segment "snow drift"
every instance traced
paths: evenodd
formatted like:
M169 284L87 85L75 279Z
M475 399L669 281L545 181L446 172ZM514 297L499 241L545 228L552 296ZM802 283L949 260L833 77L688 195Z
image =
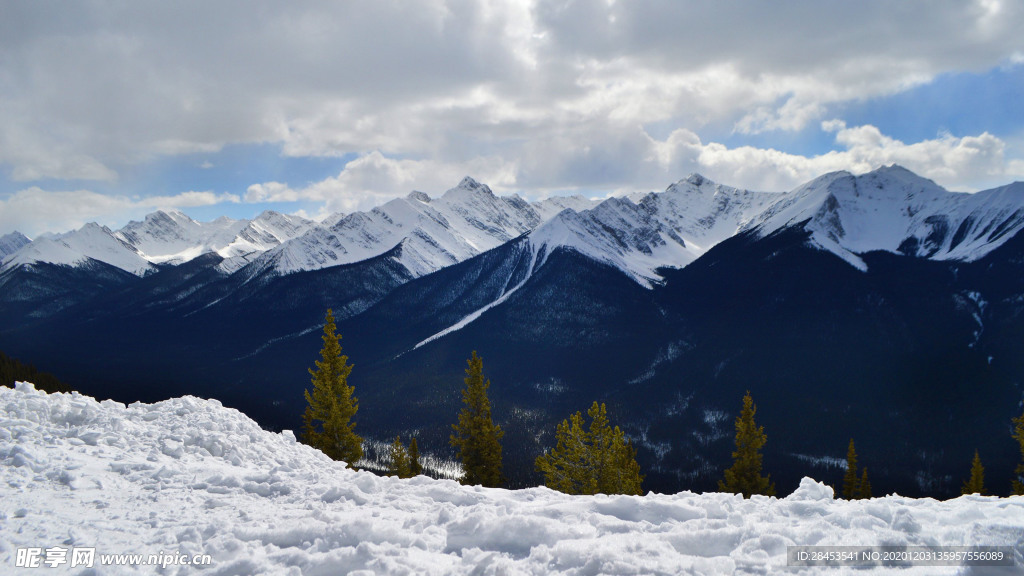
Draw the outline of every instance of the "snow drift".
M97 554L210 554L213 564L203 567L173 566L164 573L245 574L340 574L357 572L395 574L710 574L821 573L978 574L975 568L945 567L842 569L786 568L787 545L994 545L1015 547L1018 574L1024 542L1024 498L964 497L945 502L891 496L856 502L834 500L832 489L805 477L797 491L783 499L717 494L571 497L543 488L514 491L459 486L456 482L422 477L406 480L352 471L296 441L292 432L268 433L244 415L217 402L187 396L154 404L103 402L78 394L46 394L20 382L14 390L0 387L0 572L13 574L19 547L95 547ZM156 572L156 567L95 566L93 574ZM34 571L53 574L71 569L41 567Z

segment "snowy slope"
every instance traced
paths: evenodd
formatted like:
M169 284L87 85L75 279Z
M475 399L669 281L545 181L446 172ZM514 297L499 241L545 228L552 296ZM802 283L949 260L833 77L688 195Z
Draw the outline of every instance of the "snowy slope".
M30 243L24 243L4 259L3 269L23 264L43 262L76 266L93 259L107 263L137 275L143 275L156 269L151 264L181 264L206 253L215 252L226 259L219 268L227 274L243 266L257 255L303 233L315 224L311 221L298 217L267 211L252 220L236 220L224 217L210 222L196 222L180 211L158 211L146 216L143 221L133 221L116 231L91 223L79 230L57 235L45 235ZM17 244L14 235L10 235L12 247Z
M629 198L610 198L592 209L579 212L564 211L532 232L529 238L536 248L547 253L558 247L568 247L597 260L616 266L647 287L661 279L656 269L663 267L678 268L687 265L716 244L734 235L781 195L773 193L753 192L719 185L695 174L668 187L664 192L633 196Z
M203 253L215 250L214 246L228 244L246 224L244 221L223 218L207 223L196 222L180 211L161 211L146 216L142 222L133 221L115 233L116 237L133 246L149 261L155 263L180 263L190 260Z
M155 270L154 266L133 247L119 238L109 229L94 223L90 223L77 230L63 234L42 236L6 258L0 268L6 270L22 265L29 265L39 262L61 265L76 266L87 263L90 259L100 261L140 276Z
M542 222L546 222L554 217L563 210L568 209L578 212L594 208L603 201L599 199L587 198L580 195L572 195L570 196L552 196L540 201L532 202L531 205L540 217Z
M617 267L647 287L659 280L658 267L682 268L717 244L741 232L754 230L763 237L786 227L803 226L811 233L814 246L834 253L861 270L866 268L859 254L880 250L939 260L976 260L995 249L1024 228L1024 182L972 194L951 192L895 164L858 176L845 172L829 173L786 193L753 192L720 185L695 174L668 187L664 192L609 199L590 210L562 212L542 225L529 236L539 251L566 246L594 259Z
M748 226L764 234L807 221L805 228L812 232L812 240L818 247L833 252L861 269L866 268L858 254L880 250L939 260L976 260L998 247L1024 227L1024 182L973 194L949 192L932 182L894 164L859 176L844 172L826 174L785 195Z
M237 220L224 217L205 223L196 222L180 211L158 211L149 215L141 222L132 221L114 235L133 246L149 261L155 263L180 263L188 261L204 253L215 252L227 259L263 252L305 232L314 224L300 217L283 215L272 211L265 211L252 220Z
M31 240L19 232L16 231L0 237L0 261L31 242Z
M73 394L47 395L19 382L15 390L0 387L0 563L4 573L308 574L535 574L898 574L908 576L976 573L955 567L786 568L787 545L969 545L1012 546L1018 567L1024 550L1024 498L964 497L944 502L890 496L864 501L834 501L831 488L805 478L796 492L783 499L716 494L571 497L543 488L514 491L461 486L452 481L422 477L406 480L352 471L296 441L291 432L271 434L240 413L216 402L189 397L129 406ZM64 565L16 569L19 549L67 549ZM207 566L168 565L165 571L145 563L150 559L209 554ZM95 548L93 573L69 566L75 548ZM132 566L101 565L112 554L139 554Z
M367 212L356 212L345 217L330 227L317 227L261 256L256 263L262 269L272 268L282 274L352 263L382 254L401 244L402 250L401 261L416 277L461 261L501 244L533 229L540 221L540 216L528 203L516 196L498 197L486 186L468 178L436 200L421 192L412 192L407 197L392 200Z

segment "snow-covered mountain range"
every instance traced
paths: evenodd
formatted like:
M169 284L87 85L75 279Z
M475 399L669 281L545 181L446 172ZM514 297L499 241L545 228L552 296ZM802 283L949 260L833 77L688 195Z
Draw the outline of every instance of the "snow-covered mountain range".
M140 276L155 271L155 265L184 263L211 251L225 258L218 268L227 275L248 266L247 274L268 273L283 275L364 261L401 246L399 260L413 278L439 270L528 233L535 251L549 253L554 248L565 247L613 265L646 286L661 279L658 268L682 268L725 239L747 231L764 236L783 228L801 225L812 233L812 243L863 270L864 264L858 255L878 249L932 259L972 261L988 253L1024 227L1024 184L1017 183L973 194L951 192L896 165L858 176L845 172L829 173L786 193L758 192L724 186L694 174L658 192L598 200L576 197L555 197L532 204L517 196L498 197L486 186L468 177L436 199L418 191L365 212L334 216L321 223L268 211L251 220L220 219L202 224L177 211L159 211L115 231L93 224L68 233L42 236L33 243L17 233L0 240L4 269L37 262L71 265L97 260Z
M251 263L251 270L283 275L357 262L381 255L401 244L401 261L413 276L420 276L466 259L530 231L562 210L587 210L599 202L579 196L556 197L530 204L517 196L497 197L488 187L468 177L436 199L417 191L366 212L333 215L320 224L300 217L268 211L251 220L237 220L224 217L207 223L196 222L180 211L157 211L140 222L134 221L116 231L95 224L57 235L46 235L32 243L18 233L3 237L1 244L2 270L39 262L73 266L96 260L140 276L152 273L159 264L180 264L212 251L225 259L218 268L225 273L232 273Z
M803 222L818 246L838 255L858 268L864 267L860 254L880 250L928 259L974 261L1000 246L1024 227L1024 183L1020 182L972 194L951 192L899 166L890 166L859 176L841 172L824 175L800 187L773 203L748 226L764 234Z
M0 268L0 350L95 387L93 394L131 400L153 400L184 393L211 395L244 409L269 427L296 427L310 352L318 349L324 311L332 308L361 383L361 418L384 437L413 430L448 438L447 416L459 399L447 384L460 381L465 358L474 349L486 358L507 411L511 459L533 453L547 441L539 429L599 399L616 405L655 487L673 488L686 477L713 487L728 447L714 415L734 408L744 390L753 389L780 444L765 457L797 465L797 454L840 458L850 437L890 459L888 482L914 494L948 493L955 488L961 450L969 457L978 438L1000 435L1024 377L1024 256L1024 184L970 194L950 192L895 165L861 175L830 173L786 193L738 190L693 174L662 191L606 199L556 198L534 203L500 196L469 178L436 199L418 191L366 212L338 215L318 223L270 212L249 221L194 222L180 213L160 212L115 231L93 224L71 233L41 236L16 250ZM935 408L920 401L925 394L968 409L944 417L979 436L950 439L926 426L908 431L905 422ZM822 429L812 440L786 429L797 404L803 420ZM992 471L1012 469L1009 453L992 455ZM876 398L894 394L892 408L880 416ZM530 483L531 459L516 482ZM840 418L828 411L833 404L847 406Z
M562 213L533 232L530 237L539 251L563 246L620 268L642 284L659 280L658 268L683 268L717 244L740 233L750 232L763 237L788 227L802 226L811 233L814 246L835 254L859 269L866 267L858 255L879 250L930 259L974 261L1003 244L1024 227L1024 182L972 194L951 192L899 166L890 166L859 176L846 172L829 173L786 193L753 192L720 185L694 174L661 192L627 198L613 198L588 211Z

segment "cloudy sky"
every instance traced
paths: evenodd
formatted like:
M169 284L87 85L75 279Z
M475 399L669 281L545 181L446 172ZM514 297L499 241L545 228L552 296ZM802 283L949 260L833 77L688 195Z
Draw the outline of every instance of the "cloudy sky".
M529 198L569 193L597 196L641 190L658 190L694 171L732 186L783 191L830 170L862 172L895 161L953 190L978 190L1024 178L1024 10L1011 0L864 0L857 2L726 0L399 0L300 2L0 1L0 235L17 229L29 235L68 230L93 220L115 228L158 208L178 208L198 219L253 216L267 208L313 216L368 208L417 188L436 196L469 174L503 194L515 192Z

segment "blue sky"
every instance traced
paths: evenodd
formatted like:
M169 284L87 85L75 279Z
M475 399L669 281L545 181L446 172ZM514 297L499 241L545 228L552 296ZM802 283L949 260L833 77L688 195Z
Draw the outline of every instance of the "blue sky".
M862 172L896 162L953 190L974 191L1024 178L1024 8L1002 0L911 0L856 3L650 0L590 2L571 0L380 0L374 3L300 2L65 3L44 1L8 4L0 24L0 235L17 229L31 236L47 231L66 231L93 220L115 228L159 208L177 208L200 220L251 217L266 209L317 217L373 207L415 189L438 195L469 174L498 191L533 198L569 193L598 196L662 188L694 171L731 186L784 191L830 170Z

